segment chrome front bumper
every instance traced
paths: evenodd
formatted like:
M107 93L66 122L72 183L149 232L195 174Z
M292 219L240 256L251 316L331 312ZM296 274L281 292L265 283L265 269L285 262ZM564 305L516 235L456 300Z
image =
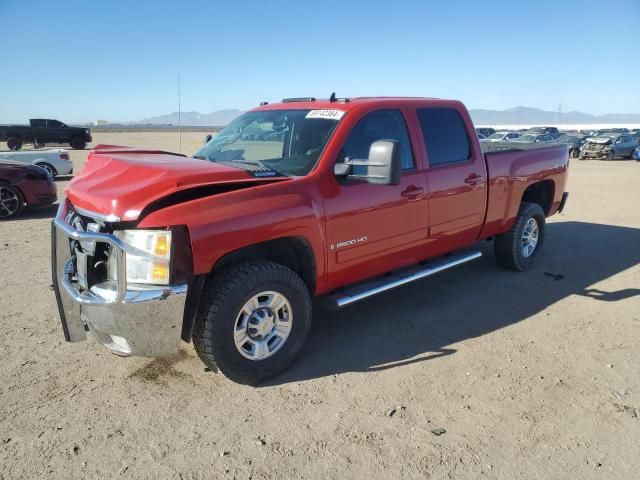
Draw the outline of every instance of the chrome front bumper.
M77 230L65 221L66 204L63 200L52 224L52 278L61 322L65 339L70 342L86 341L86 330L91 331L99 342L118 354L154 357L170 356L178 351L181 339L181 330L187 291L185 283L164 287L155 286L147 287L126 285L126 258L125 245L116 237L110 234ZM90 285L88 289L82 288L79 282L75 255L71 241L83 242L106 243L116 256L116 280Z

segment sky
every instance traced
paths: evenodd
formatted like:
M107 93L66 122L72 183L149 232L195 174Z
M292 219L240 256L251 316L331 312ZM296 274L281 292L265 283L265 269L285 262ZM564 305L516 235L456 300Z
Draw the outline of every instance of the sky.
M2 55L0 62L0 123L24 122L31 117L52 117L71 123L97 120L130 121L178 111L177 78L180 74L182 110L205 113L226 108L249 109L261 102L295 96L328 97L334 90L338 96L423 96L460 99L470 108L506 109L521 105L556 111L576 110L591 114L640 113L640 0L538 0L534 2L494 1L332 1L194 1L0 0Z

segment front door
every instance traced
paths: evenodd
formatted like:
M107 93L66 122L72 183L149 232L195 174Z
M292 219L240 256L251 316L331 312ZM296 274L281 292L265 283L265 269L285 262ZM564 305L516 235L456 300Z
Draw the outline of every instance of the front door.
M399 266L414 263L421 259L420 249L424 247L427 234L427 200L426 177L424 170L416 165L403 112L395 109L386 109L368 113L355 125L344 144L336 162L341 162L347 157L362 159L368 158L369 148L376 140L389 139L398 141L402 152L402 172L400 185L374 185L361 181L333 179L335 194L325 200L326 232L328 244L328 267L331 289L382 273ZM366 174L366 167L355 166L354 174Z

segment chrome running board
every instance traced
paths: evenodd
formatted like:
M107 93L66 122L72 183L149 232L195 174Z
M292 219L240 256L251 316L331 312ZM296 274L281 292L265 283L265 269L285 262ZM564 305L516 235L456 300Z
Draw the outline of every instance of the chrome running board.
M338 309L364 299L398 287L430 276L443 271L479 258L482 256L481 252L473 250L464 250L444 257L440 257L424 265L418 265L406 268L393 273L389 276L382 277L352 286L324 297L322 301L325 305L331 308Z

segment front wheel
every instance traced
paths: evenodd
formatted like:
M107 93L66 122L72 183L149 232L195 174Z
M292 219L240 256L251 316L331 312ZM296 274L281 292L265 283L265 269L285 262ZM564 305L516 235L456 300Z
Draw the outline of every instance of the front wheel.
M575 159L579 157L580 153L578 149L573 149L570 155L570 157Z
M274 377L288 368L302 349L310 330L312 317L311 300L309 290L298 275L284 266L265 260L252 260L227 267L212 277L207 283L203 292L193 334L194 347L201 360L212 370L218 369L231 380L240 383L254 385Z
M609 152L606 157L606 160L610 160L608 161L614 160L615 156L615 154L613 150Z
M500 265L511 270L522 271L529 269L533 265L535 257L543 245L545 229L545 214L539 204L523 202L520 207L517 217L510 231L495 237L494 248L497 260Z
M24 209L24 199L21 192L17 188L10 184L5 182L0 182L0 220L16 216Z

